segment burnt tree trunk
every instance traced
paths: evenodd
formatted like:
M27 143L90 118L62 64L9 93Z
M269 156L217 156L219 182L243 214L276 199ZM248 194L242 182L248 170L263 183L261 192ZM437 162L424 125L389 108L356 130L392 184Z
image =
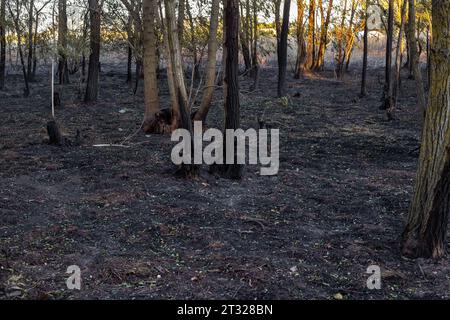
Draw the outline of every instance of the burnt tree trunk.
M27 49L28 53L27 58L27 73L28 81L32 82L34 80L32 76L33 51L33 19L34 0L30 0L29 4L28 13L29 17L28 18L28 26L27 45Z
M132 65L133 51L132 44L133 40L132 33L132 19L133 19L130 13L129 14L127 24L127 39L128 43L127 48L127 72L126 83L130 84L132 81Z
M6 26L5 22L6 22L5 18L6 12L6 1L8 0L0 0L1 1L0 8L0 90L3 90L5 86L6 66Z
M35 23L33 39L33 58L32 69L32 73L31 77L33 80L36 79L37 61L37 53L38 37L38 33L39 19L40 11L36 10Z
M290 6L291 0L285 0L284 4L283 15L283 20L281 29L280 38L278 42L277 53L278 51L278 97L282 97L286 96L286 79L287 57L287 42L289 30L289 26Z
M155 0L143 0L143 19L144 33L143 37L144 47L144 56L143 60L144 74L144 97L145 103L144 130L148 133L163 133L157 120L156 115L160 109L159 104L157 80L157 76L156 72L157 68L156 45L155 24L155 11L157 4Z
M256 0L253 0L253 20L252 25L253 29L252 46L252 57L251 59L252 63L251 74L252 76L254 81L251 90L255 90L258 88L259 84L259 68L260 70L258 59L258 43L259 39L258 32L258 5Z
M224 79L224 100L225 122L225 129L238 129L240 126L240 105L239 94L238 71L238 57L239 49L238 45L239 23L239 9L238 0L225 0L224 5L224 58L225 62ZM242 175L242 165L237 164L235 158L235 164L224 164L224 172L225 176L231 179L240 179ZM225 147L227 143L225 134L224 145ZM236 151L236 141L233 141L234 147Z
M129 44L127 47L127 72L126 83L131 83L132 81L132 59L133 55L132 48Z
M249 11L250 4L249 0L246 0L245 13L244 12L244 8L241 1L240 5L241 15L241 22L242 26L240 32L240 39L242 51L243 59L244 57L245 70L246 74L251 68L251 60L249 42L249 36L248 32L250 27L250 9Z
M381 107L382 110L386 110L386 114L389 120L393 120L393 114L395 107L395 103L392 94L392 50L393 46L394 10L394 0L389 0L388 17L388 23L386 43L385 62L385 82L383 96L383 103Z
M93 102L97 100L98 94L99 63L100 53L100 43L101 39L100 28L100 22L101 8L99 4L98 0L89 0L90 31L90 48L91 52L89 58L88 72L87 83L84 101L87 102Z
M65 144L65 140L62 134L61 133L56 121L52 120L47 123L47 131L49 138L49 144L64 146Z
M447 69L450 64L448 33L448 21L450 14L450 5L449 1L432 0L432 27L433 31L431 53L431 85L429 95L429 100L424 124L418 170L416 180L415 189L407 224L402 236L402 255L413 258L421 257L438 259L443 257L446 253L446 240L448 219L450 208L450 103L449 99L450 93L450 74Z
M401 74L402 52L402 46L403 42L402 41L403 37L404 25L405 18L407 5L406 0L401 7L401 13L399 31L397 42L397 48L396 48L394 68L395 72L395 76L393 80L393 97L394 103L396 106L398 99L398 93L400 89L401 79Z
M67 23L67 0L59 0L58 5L58 52L59 56L58 65L58 70L59 84L65 84L69 83L69 77L67 57L67 34L68 30Z

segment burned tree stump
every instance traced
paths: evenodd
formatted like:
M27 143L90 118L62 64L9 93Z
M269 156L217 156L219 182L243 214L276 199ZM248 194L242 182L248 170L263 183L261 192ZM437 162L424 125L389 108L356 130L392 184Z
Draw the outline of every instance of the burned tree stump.
M151 133L162 134L169 133L171 132L170 125L171 127L172 117L172 111L169 109L163 109L158 112L151 118L146 120L144 123L142 128L145 133Z
M65 145L65 140L62 134L61 133L59 128L57 124L54 120L47 122L47 131L49 138L49 144L57 145L61 146Z

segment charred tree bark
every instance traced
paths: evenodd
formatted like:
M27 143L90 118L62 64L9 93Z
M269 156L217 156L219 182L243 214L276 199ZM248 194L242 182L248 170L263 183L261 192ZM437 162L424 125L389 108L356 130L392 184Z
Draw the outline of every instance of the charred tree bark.
M239 49L238 45L239 23L239 9L238 0L225 0L224 5L224 38L225 36L224 46L225 63L224 92L225 129L238 129L240 126L240 104L239 97L238 68L238 57ZM227 178L234 179L240 179L242 176L242 165L237 164L235 158L235 163L224 165L224 173ZM236 141L233 141L234 147L236 151ZM227 143L225 134L225 140L224 147Z
M47 131L49 138L49 144L57 145L59 146L63 146L67 143L66 142L56 122L57 121L52 120L47 123Z
M395 102L392 95L392 50L393 46L394 10L394 0L389 0L388 17L388 24L386 41L385 64L385 82L383 96L383 103L381 107L382 110L386 110L386 113L388 120L393 120L393 115L395 108Z
M286 96L286 79L287 57L287 42L289 30L289 26L290 6L291 0L285 0L284 4L283 15L283 19L280 37L277 50L278 52L278 97L282 97Z
M218 43L217 38L218 24L219 20L220 0L212 0L211 13L211 18L210 23L208 45L208 58L206 70L206 79L205 86L201 103L199 108L197 112L194 117L194 120L199 121L205 122L208 112L210 108L213 97L215 86L217 54Z
M402 255L413 258L422 257L440 259L446 254L446 240L448 219L450 208L450 103L449 99L450 93L450 74L447 69L450 64L450 57L448 53L450 49L448 22L450 14L450 2L441 0L432 0L432 26L433 30L431 54L431 84L423 131L419 163L414 194L407 224L402 236Z
M39 12L36 8L35 18L35 22L33 40L33 57L32 70L31 79L35 80L36 79L37 61L37 54L36 50L38 43L38 32L39 20L40 10Z
M127 72L126 83L130 84L132 81L132 66L133 50L132 45L133 41L132 30L132 15L129 13L127 24L127 39L128 43L127 48Z
M87 102L93 102L97 100L98 94L99 66L101 36L100 32L101 12L101 7L98 0L89 0L90 31L90 47L91 51L89 59L88 74L86 90L84 101Z
M132 61L133 55L132 48L129 44L127 47L127 72L126 83L131 83L132 81Z
M253 78L254 82L252 86L251 90L255 90L258 88L259 84L259 73L258 50L258 43L259 39L258 32L258 8L257 1L253 0L253 20L252 24L253 28L252 47L252 63L251 74Z
M240 40L245 67L245 74L251 69L251 60L249 42L249 38L250 18L250 1L246 0L245 15L244 12L244 7L241 1L240 6L241 25L240 34Z
M58 64L58 68L59 84L69 84L69 77L67 57L67 34L68 30L67 23L67 0L59 0L58 5L58 51L59 57Z
M34 4L34 0L30 0L29 4L28 13L28 24L27 45L27 49L28 53L27 58L27 73L28 81L32 82L34 80L32 76L33 51L33 30Z
M155 23L155 11L157 4L155 0L143 0L143 22L144 32L143 36L144 50L143 64L144 70L144 89L145 111L143 128L146 133L164 133L164 129L159 122L156 116L160 109L159 104L157 80L157 67L156 46Z
M6 1L8 0L0 0L1 1L0 8L0 90L4 90L5 86L6 66L6 18L5 20L6 12Z

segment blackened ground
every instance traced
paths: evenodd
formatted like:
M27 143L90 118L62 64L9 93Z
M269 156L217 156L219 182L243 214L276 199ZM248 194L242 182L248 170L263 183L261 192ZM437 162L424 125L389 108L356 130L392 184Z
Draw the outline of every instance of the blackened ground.
M48 76L31 85L33 95L26 99L21 97L22 85L20 75L9 76L7 92L0 95L0 296L20 299L143 298L196 298L277 299L322 298L326 299L415 298L450 298L450 265L448 260L437 262L403 260L399 252L399 239L408 211L418 157L419 116L415 108L414 82L403 79L397 121L387 122L380 107L382 69L369 71L368 98L358 99L359 81L357 70L342 81L335 80L329 71L300 80L288 79L290 102L276 99L276 69L267 68L262 71L260 90L249 94L250 79L241 80L242 123L244 128L256 127L258 117L281 132L280 170L278 176L260 177L258 166L247 166L242 181L230 181L210 175L205 167L198 182L175 177L170 158L172 143L169 136L136 134L143 116L142 88L135 97L131 88L124 84L125 75L113 67L105 68L101 78L100 102L94 105L80 103L77 82L65 87L62 92L63 108L56 111L57 120L69 139L75 140L76 130L81 132L81 144L61 148L46 144L46 124L50 117L50 93ZM81 291L66 289L66 272L69 265L79 265L82 273ZM371 265L380 265L382 272L382 290L368 290L366 269ZM218 88L208 125L222 127L222 93ZM165 87L161 92L161 102L166 107L170 101ZM94 147L95 144L123 144L129 147Z

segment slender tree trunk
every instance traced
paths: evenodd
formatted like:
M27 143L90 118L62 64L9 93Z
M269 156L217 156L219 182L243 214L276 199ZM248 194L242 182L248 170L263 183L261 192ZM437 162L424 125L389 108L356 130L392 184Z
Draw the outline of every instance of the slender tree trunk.
M131 13L129 13L127 24L127 39L128 43L127 48L127 72L126 83L130 84L132 81L132 66L133 50L132 45L133 41L132 30L132 18L133 20Z
M192 47L193 62L194 80L196 80L200 78L199 64L198 52L197 43L197 39L195 31L195 24L194 19L192 15L191 8L189 2L187 1L185 6L187 15L188 15L189 23L191 34L190 43Z
M27 60L27 73L28 81L30 81L31 82L35 80L32 78L32 74L33 52L33 30L34 4L34 0L30 0L29 5L28 15L29 15L28 21L28 25L27 46L28 53Z
M251 68L251 63L250 50L248 45L248 41L245 37L244 32L241 32L240 36L242 51L243 59L244 57L245 72L249 71Z
M86 80L86 57L84 52L82 53L81 64L81 75L82 75L81 79L81 83L84 83ZM89 14L88 10L87 10L84 16L83 21L83 33L82 37L83 41L86 41L87 39L88 27L88 18Z
M238 45L239 23L239 0L224 0L224 33L225 37L224 46L225 63L224 92L225 129L238 129L240 126L240 104L239 97L238 68L238 56L239 50ZM236 163L225 165L225 176L231 179L240 179L242 175L242 165ZM227 143L225 134L225 147ZM236 151L235 140L233 143Z
M281 40L280 39L281 29L281 18L280 14L281 6L281 0L274 0L274 4L275 8L274 7L275 21L275 28L277 41Z
M423 84L422 77L419 66L419 57L417 51L417 42L415 32L416 25L415 20L416 15L415 12L415 0L408 0L409 8L408 34L410 61L413 74L416 84L416 89L418 100L417 104L420 115L422 119L424 119L425 113L426 100L425 95Z
M428 105L425 118L415 189L407 224L402 237L402 254L409 257L442 258L446 253L447 226L450 207L450 84L450 74L448 70L450 63L450 57L448 53L450 49L448 22L450 14L450 2L441 0L432 0L432 17L433 31L431 57L431 84Z
M89 58L88 74L86 90L84 102L93 102L97 100L98 94L99 69L100 47L101 36L100 32L101 12L101 7L98 0L89 0L90 24L90 46L91 52Z
M143 60L144 74L144 89L145 111L143 128L148 133L158 132L158 126L156 115L160 109L159 104L156 69L157 71L156 48L155 21L155 10L157 5L156 0L143 0L143 22L144 32L143 36L144 52Z
M251 19L250 0L245 0L245 16L244 13L244 7L241 1L242 21L242 27L240 32L240 36L242 49L242 55L244 56L245 70L247 72L251 71L252 66L252 62L250 46L253 44L251 35L252 31L251 27L252 27Z
M143 64L142 57L140 56L136 56L135 61L135 81L133 93L136 94L139 86L139 81L141 77L142 71L143 67L142 69Z
M406 12L407 4L406 0L401 4L401 18L397 43L395 58L395 66L394 68L395 72L395 76L393 80L393 97L394 103L396 106L398 98L398 94L400 83L402 56L402 39L404 28L404 24Z
M367 72L368 50L368 10L369 0L365 1L364 23L363 47L363 63L362 70L361 87L360 96L362 97L366 96L367 93L366 88Z
M331 12L333 5L333 0L330 0L328 6L327 10L327 14L324 23L322 20L321 25L321 30L320 41L318 51L317 59L315 63L315 70L319 70L318 71L323 69L324 61L326 51L326 47L328 39L328 29L331 18Z
M5 18L6 12L6 1L8 0L0 0L1 1L0 8L0 90L4 90L5 86L6 68L6 26L5 22L6 22Z
M285 0L284 3L283 15L283 19L280 37L280 41L278 43L278 49L277 47L278 53L278 97L282 97L286 96L286 79L287 57L287 44L289 29L290 6L291 0Z
M385 76L384 97L384 101L381 109L386 110L386 114L389 120L392 120L395 107L395 102L392 95L392 54L393 42L394 14L394 0L389 0L388 17L388 24L386 42Z
M165 30L168 64L168 70L171 74L168 80L173 82L171 95L172 106L172 128L175 129L180 126L186 129L191 127L190 116L188 121L185 120L183 113L189 113L188 98L186 89L182 64L181 50L179 42L179 38L177 32L177 25L174 14L175 12L174 0L164 0L165 6Z
M127 72L126 83L131 83L132 81L132 63L133 51L131 46L129 44L127 47Z
M335 59L336 61L335 72L338 79L342 78L343 76L343 70L345 54L344 49L345 48L344 44L344 40L346 35L345 26L345 20L347 9L347 0L344 0L344 4L342 14L340 26L338 30L337 29L336 40L337 43L336 48Z
M430 64L430 41L430 30L428 26L426 36L426 47L427 65L427 87L431 86L430 85L431 74L430 69L431 71Z
M172 99L172 128L175 129L179 127L188 130L192 134L193 131L187 94L185 86L183 71L181 61L181 51L177 29L177 22L175 19L175 9L174 0L164 0L165 14L165 26L163 26L166 45L167 62L168 66L169 80L169 86L172 86L171 91ZM198 166L194 164L183 164L177 173L188 178L195 178L198 174ZM191 149L193 142L191 139Z
M161 2L159 2L159 9L157 17L158 23L161 27L162 32L163 36L164 48L165 59L167 68L167 74L169 93L171 101L172 125L172 130L178 128L179 124L178 122L180 118L179 111L178 100L176 92L174 75L173 68L173 61L172 52L170 48L168 31L167 22L164 18Z
M306 54L306 46L304 36L304 27L303 23L304 13L304 0L297 0L297 51L296 66L295 71L294 78L299 79L303 76L305 68Z
M220 4L220 0L212 0L211 11L211 17L209 30L208 49L208 59L206 69L206 79L205 86L201 103L199 108L193 120L205 122L213 97L215 86L217 56L217 51L218 45L217 36L219 17Z
M314 35L315 31L315 1L317 0L310 0L309 5L308 31L307 52L306 60L306 64L305 65L307 69L309 69L313 68L315 60L314 61L315 55L314 53L315 49Z
M354 18L356 10L357 3L356 0L353 0L352 3L350 19L349 26L347 30L346 36L345 53L345 72L348 72L350 61L351 56L355 39L354 28L353 30L354 22Z
M248 16L250 15L249 10L250 5L249 4L249 0L246 0L246 4L245 13L244 15L244 7L241 1L240 5L241 13L240 12L241 20L241 24L242 26L240 30L240 40L242 49L242 53L244 60L245 68L245 72L248 72L251 68L251 60L249 44L249 40L248 31L250 26L249 21L250 17Z
M189 5L188 0L179 0L178 3L178 8L177 27L180 45L181 44L183 43L184 30L184 27L185 13L187 5Z
M37 48L36 50L38 43L38 35L39 15L40 13L36 8L35 24L33 40L33 59L32 72L31 79L35 80L36 76L37 64Z
M259 39L258 32L258 5L256 0L253 0L253 29L252 56L252 65L251 74L254 80L254 82L251 89L252 91L257 89L259 85L259 71L260 71L258 59L258 43Z
M409 73L408 78L412 79L413 78L412 73L410 57L409 38L408 26L406 26L405 34L406 46L406 60L402 68L407 69L408 69Z
M67 62L67 34L68 30L67 23L67 0L59 0L58 3L58 49L59 55L58 68L59 84L65 84L69 83L69 78Z

